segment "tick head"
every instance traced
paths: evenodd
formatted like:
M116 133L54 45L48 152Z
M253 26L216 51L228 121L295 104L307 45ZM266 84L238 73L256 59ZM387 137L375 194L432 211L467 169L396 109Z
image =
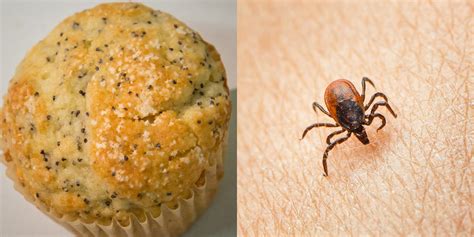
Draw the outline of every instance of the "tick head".
M363 126L360 126L359 128L353 131L353 132L360 142L364 144L365 145L369 144L370 142L367 135L365 130Z

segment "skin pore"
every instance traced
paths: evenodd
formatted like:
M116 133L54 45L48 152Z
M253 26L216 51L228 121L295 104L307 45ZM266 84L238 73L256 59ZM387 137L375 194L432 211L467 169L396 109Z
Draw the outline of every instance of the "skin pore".
M311 3L307 1L279 1L275 2L256 1L238 1L238 73L238 233L242 236L269 236L374 235L397 236L414 235L435 236L472 235L474 231L474 214L472 145L474 140L473 118L474 66L474 7L472 2L416 3ZM361 91L360 80L365 76L369 77L378 89L367 85L366 101L377 91L385 93L398 118L394 119L384 107L377 110L387 118L387 125L376 133L380 120L376 119L371 126L366 127L370 145L363 145L354 136L335 147L329 154L328 163L329 177L324 177L321 161L326 146L326 137L338 128L315 128L300 142L302 131L313 122L334 122L322 113L315 113L311 105L314 100L324 105L323 91L331 81L342 78L350 80ZM343 132L332 139L346 136Z

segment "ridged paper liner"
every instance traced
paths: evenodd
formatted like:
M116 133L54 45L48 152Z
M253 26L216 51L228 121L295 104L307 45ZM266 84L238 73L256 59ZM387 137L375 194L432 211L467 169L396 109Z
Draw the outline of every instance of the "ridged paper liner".
M212 154L215 158L214 164L208 167L205 172L205 180L203 186L198 186L194 184L191 197L187 199L179 199L177 209L169 209L166 204L161 205L161 212L159 216L155 218L150 213L145 211L145 222L140 222L136 216L132 214L129 226L123 226L113 218L110 225L103 225L97 222L87 223L83 222L78 219L72 221L65 216L60 216L50 211L44 204L28 195L25 190L19 183L16 177L12 162L6 162L2 154L0 154L0 159L7 167L6 174L14 183L14 188L24 196L26 200L32 203L45 214L56 222L75 234L81 236L108 237L124 237L175 236L182 234L207 207L215 194L219 181L223 173L223 156L227 146L222 143L218 150Z

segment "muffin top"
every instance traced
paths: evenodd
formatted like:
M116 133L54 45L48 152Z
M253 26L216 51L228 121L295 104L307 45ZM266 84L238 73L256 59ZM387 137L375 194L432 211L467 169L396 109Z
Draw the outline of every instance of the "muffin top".
M198 34L170 15L135 3L114 3L100 5L69 17L62 22L43 40L33 47L18 67L9 87L0 116L0 143L6 162L12 166L19 182L31 196L57 214L81 218L86 221L117 219L126 224L131 213L139 215L145 210L159 212L161 204L176 206L178 198L191 197L192 186L202 181L206 169L215 162L212 157L221 147L226 134L230 115L230 104L224 67L214 47L204 41Z

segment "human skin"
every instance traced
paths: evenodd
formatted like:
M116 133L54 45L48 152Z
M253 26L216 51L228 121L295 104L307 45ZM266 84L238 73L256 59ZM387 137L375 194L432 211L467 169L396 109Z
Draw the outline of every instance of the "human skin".
M473 157L474 59L474 2L410 3L322 3L287 1L239 1L238 8L238 205L238 235L243 236L345 236L349 235L394 236L418 235L427 236L474 236ZM326 146L325 137L338 128L315 128L301 141L302 130L316 122L334 122L330 117L312 110L311 104L315 100L324 106L324 90L331 81L342 78L349 79L361 93L361 79L365 76L370 77L378 89L367 86L366 102L375 91L385 92L392 107L399 116L395 119L383 106L377 110L387 118L387 125L377 133L380 120L376 119L371 126L366 127L371 144L365 146L353 136L347 141L338 145L329 153L328 164L329 177L323 177L322 156Z

